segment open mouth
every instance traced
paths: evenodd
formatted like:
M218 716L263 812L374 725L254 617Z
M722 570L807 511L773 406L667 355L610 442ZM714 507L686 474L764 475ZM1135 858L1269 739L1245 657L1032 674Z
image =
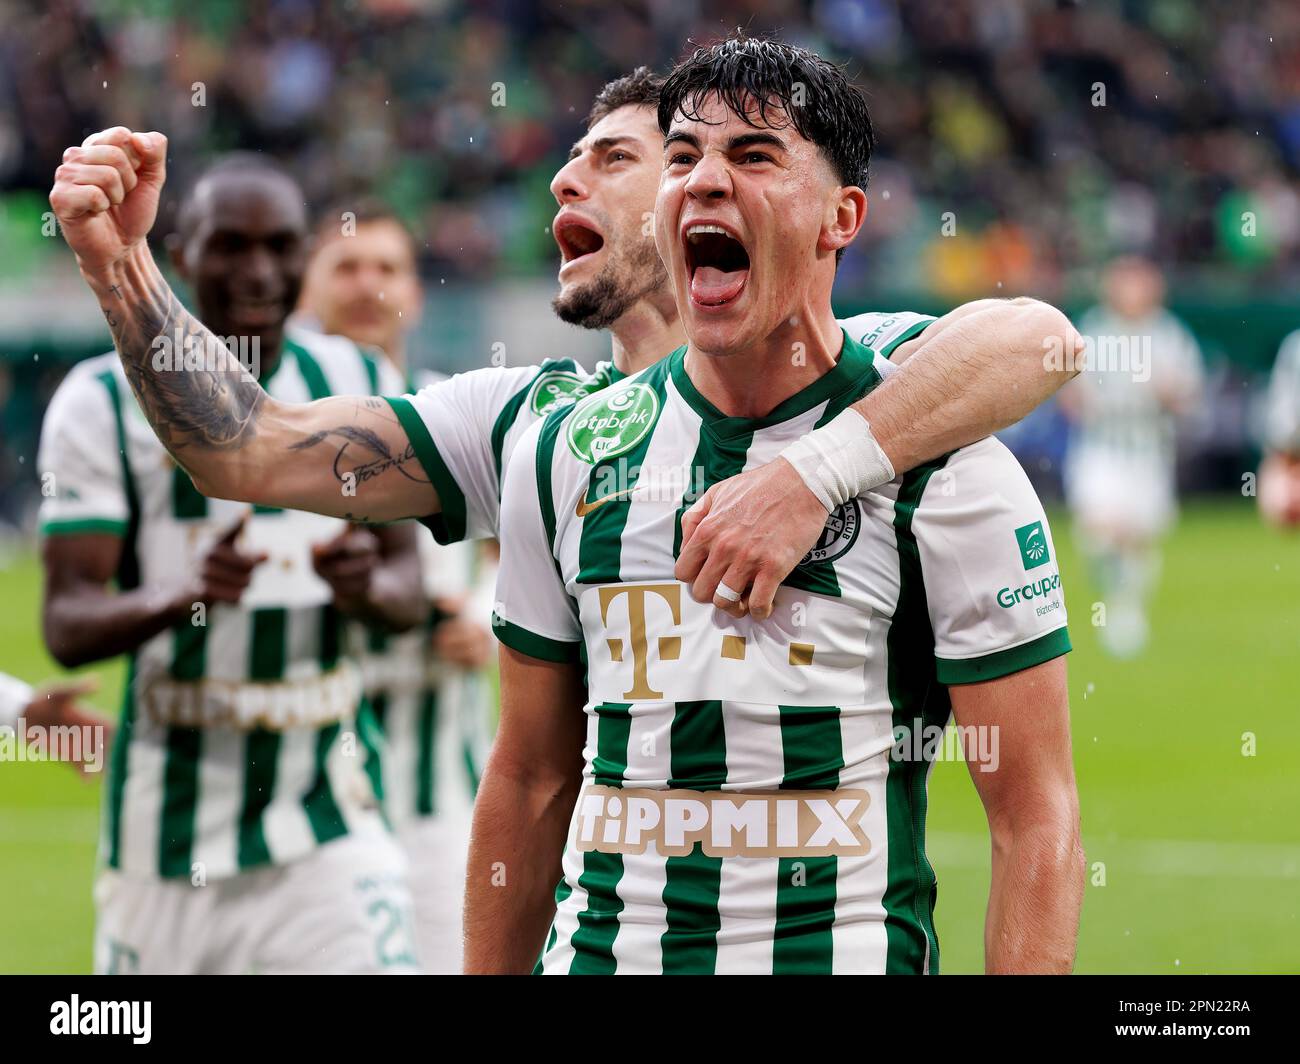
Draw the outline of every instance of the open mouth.
M599 251L604 246L604 239L601 234L576 219L562 221L554 227L554 236L561 251L563 260L566 265Z
M701 306L714 307L726 305L739 297L747 282L750 265L749 255L743 244L728 231L719 226L707 224L691 224L686 228L684 245L692 300Z

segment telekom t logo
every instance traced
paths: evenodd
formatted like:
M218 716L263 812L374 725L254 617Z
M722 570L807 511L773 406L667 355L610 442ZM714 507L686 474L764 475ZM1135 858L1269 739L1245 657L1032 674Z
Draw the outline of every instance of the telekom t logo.
M626 595L633 670L633 686L621 696L629 701L662 699L664 695L650 686L648 675L649 647L646 626L646 601L648 595L656 595L669 605L674 625L681 625L681 584L664 584L660 585L617 585L601 587L598 592L602 623L608 627L609 607L620 596ZM658 638L657 650L660 661L674 661L679 658L681 649L681 636L663 636ZM613 661L623 661L623 639L610 637L607 641Z

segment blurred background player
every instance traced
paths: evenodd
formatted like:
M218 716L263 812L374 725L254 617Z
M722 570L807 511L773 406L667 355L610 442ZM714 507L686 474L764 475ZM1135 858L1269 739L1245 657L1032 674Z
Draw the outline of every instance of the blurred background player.
M408 369L407 344L409 335L420 323L424 295L417 270L417 251L413 235L397 214L377 199L359 198L341 203L323 214L319 221L303 286L299 312L294 319L327 334L342 336L382 354L404 377Z
M131 661L120 729L106 787L96 907L95 967L99 972L365 972L417 970L404 856L384 825L362 764L373 739L358 723L361 677L344 644L344 616L405 628L420 621L424 607L413 527L357 528L337 519L206 499L158 442L135 402L115 353L76 365L54 395L43 426L39 465L56 487L42 507L45 636L52 656L68 667L127 653ZM284 329L302 283L308 226L300 190L292 179L257 156L230 156L206 170L180 208L172 260L214 333L248 350L269 393L302 401L334 394L366 395L401 387L397 375L349 341Z
M1265 458L1260 470L1258 493L1261 512L1271 522L1288 528L1300 524L1300 329L1286 336L1279 350L1272 372L1267 396Z
M394 634L381 626L359 626L353 634L361 641L367 697L384 735L380 762L385 809L410 860L419 950L424 970L434 973L460 972L464 878L473 796L485 757L494 717L493 686L487 668L495 650L489 627L495 572L495 545L466 542L438 546L427 529L418 528L425 586L431 606L426 620L408 633ZM301 300L302 314L326 333L341 335L383 354L413 392L441 377L430 371L409 372L406 341L419 320L423 298L412 233L395 213L375 200L358 200L326 213L318 228Z
M1101 304L1085 312L1078 325L1086 343L1084 372L1061 395L1062 404L1075 423L1067 459L1065 485L1080 544L1108 610L1099 635L1107 650L1117 657L1131 657L1143 651L1149 634L1145 608L1159 571L1158 543L1176 518L1176 419L1191 412L1200 399L1203 374L1200 350L1191 332L1163 305L1165 287L1162 275L1152 262L1135 256L1116 259L1103 271Z

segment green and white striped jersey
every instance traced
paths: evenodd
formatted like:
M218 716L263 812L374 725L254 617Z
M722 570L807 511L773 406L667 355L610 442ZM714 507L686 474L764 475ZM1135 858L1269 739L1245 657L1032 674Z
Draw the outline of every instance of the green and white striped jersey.
M43 424L39 463L53 490L41 507L43 534L110 533L124 539L117 583L121 589L169 585L195 572L196 562L212 543L247 514L242 549L267 552L239 606L196 607L190 622L160 633L132 654L120 726L107 777L101 860L130 874L215 879L265 864L287 862L379 815L363 766L373 738L355 716L361 694L361 672L346 654L344 623L331 605L332 591L313 571L310 549L346 528L339 519L205 498L161 446L135 401L115 353L76 365L57 389ZM401 390L401 377L345 339L291 331L281 357L261 383L277 399L298 403L336 394L368 395Z
M534 658L584 663L588 690L584 780L572 817L553 926L539 967L543 972L936 972L939 959L932 918L937 885L923 845L931 748L893 757L906 732L932 735L951 714L946 685L994 679L1069 651L1059 573L1043 509L1014 457L993 438L959 450L837 508L817 545L780 587L772 617L735 619L693 599L673 575L685 509L711 484L771 460L790 442L838 414L879 382L879 357L847 336L837 367L759 419L725 417L696 391L685 369L684 351L537 424L518 445L504 480L496 634L507 645Z
M442 616L431 606L427 620L413 631L395 634L374 626L356 625L353 634L362 668L369 711L383 737L379 758L367 763L391 824L398 828L425 817L450 816L468 820L495 726L494 688L488 670L468 670L439 661L432 650L432 633ZM443 598L465 602L467 611L489 625L496 566L484 566L481 545L469 542L436 545L428 528L420 528L418 541L424 585L430 603ZM423 369L406 380L408 393L447 380L446 375Z
M548 360L538 365L481 369L459 374L403 397L389 399L441 501L442 512L423 519L439 543L496 536L502 473L516 444L531 425L554 410L603 389L625 376L611 362L602 362L591 372L572 360ZM884 359L901 344L921 333L935 318L911 312L871 312L855 316L839 323L854 337L881 353ZM883 363L882 372L889 372L891 364Z
M1271 375L1267 401L1266 430L1265 444L1269 449L1300 457L1300 330L1288 334L1280 347Z
M1167 408L1170 401L1193 399L1201 389L1203 372L1200 350L1192 334L1169 311L1161 310L1139 321L1122 318L1101 306L1084 313L1078 325L1087 345L1085 367L1076 384L1085 398L1073 442L1074 460L1091 459L1117 465L1138 463L1171 470L1175 456L1175 415Z
M439 661L432 652L432 631L442 616L431 611L426 623L412 631L395 634L370 626L355 626L370 710L383 736L379 759L366 767L381 774L376 783L390 822L397 827L427 816L468 817L490 745L494 721L493 686L488 671L467 669ZM438 547L422 528L421 551L426 587L431 597L448 597L466 601L466 609L486 627L490 624L494 570L484 572L479 544L467 542Z

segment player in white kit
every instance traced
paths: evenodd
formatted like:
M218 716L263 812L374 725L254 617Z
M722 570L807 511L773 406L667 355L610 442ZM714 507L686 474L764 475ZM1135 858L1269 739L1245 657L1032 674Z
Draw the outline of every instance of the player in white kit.
M355 627L369 705L384 737L378 764L385 809L409 858L419 950L424 969L434 975L461 971L464 876L473 794L483 767L495 715L492 682L485 669L494 648L489 629L495 568L480 545L468 542L439 546L423 527L419 531L425 588L432 607L426 620L410 632L393 635L380 627ZM302 309L326 333L345 336L385 357L405 377L412 392L441 378L429 371L408 371L407 339L420 320L422 298L413 237L400 219L381 204L364 199L340 204L321 218L304 284Z
M642 76L629 93L602 94L588 130L551 186L561 204L554 228L563 256L560 304L591 327L611 327L614 359L591 374L563 360L535 366L474 371L393 402L329 399L309 405L282 401L262 391L177 302L153 263L145 241L165 178L165 138L116 128L91 136L59 169L50 199L84 275L108 314L120 303L127 317L112 316L115 341L150 424L207 494L377 521L419 514L443 540L494 532L503 457L525 428L557 405L654 363L681 340L681 324L662 280L646 287L643 218L653 204L663 142L654 114L655 89ZM1067 327L1058 311L1031 301L988 301L956 310L933 325L906 315L876 315L861 335L907 365L853 408L863 417L854 431L900 469L907 469L1018 418L1059 387L1066 376L1043 365L1043 340ZM692 592L708 601L723 576L746 566L774 586L824 534L827 509L783 461L711 486L703 499L713 507L695 526L690 546ZM156 324L172 323L211 353L215 368L192 374L160 374L149 357ZM468 475L458 476L441 454L469 453ZM853 480L866 488L882 481L878 461ZM719 529L744 529L745 556ZM447 408L459 414L444 426L439 419ZM776 508L781 522L764 520Z
M46 639L54 656L68 666L128 652L131 661L121 723L106 785L96 904L95 968L101 972L368 972L417 970L404 856L384 823L363 766L375 738L356 714L361 704L361 673L344 645L346 615L400 627L418 622L422 609L413 529L359 530L340 519L205 498L149 429L116 356L108 354L76 365L56 391L43 424L39 466L55 488L42 507ZM400 376L347 340L283 328L302 278L307 224L300 191L289 177L254 158L231 157L206 172L181 208L177 264L205 317L257 362L263 388L295 402L400 389Z
M386 403L331 400L310 404L278 404L212 343L215 338L179 306L153 260L146 240L166 178L166 137L113 126L68 149L50 193L51 204L86 281L109 315L116 299L129 314L114 318L114 340L150 422L172 452L181 452L200 489L213 496L381 521L416 515L452 527L463 524L464 512L442 513L439 479L420 469L409 431L417 431ZM657 90L648 71L639 71L599 97L587 131L551 185L562 207L552 227L563 256L560 301L594 327L611 327L614 369L627 374L661 359L684 335L672 300L644 275L645 218L659 179L662 140L653 115ZM1058 310L1035 300L983 300L957 308L896 349L891 359L905 364L897 375L854 406L865 423L855 431L895 470L908 469L1017 420L1059 389L1074 371L1042 358L1046 342L1074 350L1074 332ZM691 535L697 561L712 561L691 577L697 592L706 591L734 567L745 591L761 571L766 591L755 600L759 608L824 530L825 507L781 462L711 487L702 501L710 507ZM190 374L161 375L150 362L154 326L170 322L192 342L209 344L213 369ZM499 463L498 440L486 411L475 413L474 430L488 435L489 459ZM638 285L610 298L625 270ZM864 468L860 483L878 480L879 459ZM559 392L573 389L572 380L556 379ZM340 494L343 485L356 485L355 497ZM744 537L722 535L727 529L743 529ZM464 376L518 371L478 370ZM529 397L511 389L512 402ZM766 519L779 510L780 525Z
M1265 458L1260 470L1258 490L1260 510L1270 522L1289 528L1300 525L1300 330L1287 335L1280 347L1270 378L1265 419Z
M698 51L671 74L658 107L666 163L654 215L656 238L690 342L649 368L548 416L516 446L502 495L502 565L495 632L502 641L502 724L477 803L467 899L467 970L482 972L541 970L547 973L936 973L935 878L923 851L928 757L893 756L900 728L941 727L949 718L1000 733L1002 761L985 775L972 766L994 839L985 960L991 971L1069 971L1084 879L1062 657L1069 649L1059 571L1044 513L1017 462L992 439L959 449L875 490L859 491L835 458L805 443L811 430L853 423L855 397L880 385L878 358L835 321L829 298L839 256L863 223L870 134L865 102L840 71L808 51L738 37ZM778 588L772 613L737 616L691 590L679 573L693 500L708 487L783 457L828 507L821 539ZM716 593L739 598L740 587L724 576Z
M1085 344L1085 370L1062 395L1062 404L1075 423L1066 465L1066 491L1082 548L1107 607L1105 623L1098 628L1104 647L1118 657L1140 654L1148 638L1146 605L1160 570L1158 544L1177 514L1175 471L1177 418L1193 410L1201 394L1203 373L1199 347L1189 330L1163 306L1164 282L1154 264L1139 258L1121 258L1110 264L1103 277L1103 302L1080 318Z

